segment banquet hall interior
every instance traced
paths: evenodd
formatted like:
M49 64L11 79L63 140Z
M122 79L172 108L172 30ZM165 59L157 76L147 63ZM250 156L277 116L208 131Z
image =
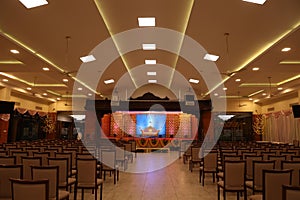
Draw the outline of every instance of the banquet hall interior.
M294 0L183 0L151 0L75 0L0 0L0 199L108 199L112 200L127 199L142 200L161 199L196 199L213 200L217 199L284 200L300 199L300 0Z

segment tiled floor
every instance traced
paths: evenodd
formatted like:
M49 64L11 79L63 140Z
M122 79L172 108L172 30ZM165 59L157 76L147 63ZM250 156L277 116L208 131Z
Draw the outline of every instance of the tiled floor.
M217 200L217 189L216 184L212 183L212 178L210 174L206 175L205 186L201 186L199 182L199 171L195 168L192 173L188 169L188 164L183 164L182 159L176 159L177 152L171 152L169 153L164 153L138 154L133 163L129 163L128 172L120 172L120 179L115 186L113 183L113 177L108 176L104 183L103 196L103 200L183 200ZM94 199L94 195L92 195L91 191L85 191L85 199L90 200ZM227 198L229 200L236 199L236 193L228 193ZM159 168L167 163L171 163L169 165L153 172L153 168ZM152 171L152 172L142 173L131 173L142 169L145 171ZM78 199L81 199L80 191L78 191ZM70 199L74 199L72 194Z

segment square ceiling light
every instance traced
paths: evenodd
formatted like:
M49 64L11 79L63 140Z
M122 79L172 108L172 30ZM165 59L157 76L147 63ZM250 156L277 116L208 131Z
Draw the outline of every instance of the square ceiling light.
M156 76L158 74L155 72L147 72L147 75L150 76Z
M157 83L157 80L148 80L148 83Z
M189 82L192 83L198 84L199 82L199 80L193 79L189 79Z
M114 83L114 79L108 79L110 80L105 80L104 82L105 84L109 84Z
M156 50L156 44L142 44L142 49L145 50Z
M86 56L80 57L80 60L84 63L86 63L91 62L96 60L94 56L93 55L90 55Z
M150 27L155 26L155 17L139 17L138 19L138 23L140 27Z
M156 60L145 60L145 64L153 65L157 63Z
M48 4L47 0L18 0L28 9L44 5Z
M204 59L210 61L217 61L219 58L219 56L211 54L207 54L209 53L205 54Z
M267 0L243 0L243 1L257 4L263 5L266 1Z

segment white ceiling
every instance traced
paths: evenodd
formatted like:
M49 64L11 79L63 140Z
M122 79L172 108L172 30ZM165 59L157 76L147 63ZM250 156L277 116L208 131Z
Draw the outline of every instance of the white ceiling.
M165 0L153 0L149 1L133 0L122 1L118 0L62 0L58 1L48 0L49 4L44 6L27 9L17 0L0 0L0 61L20 61L24 64L0 64L0 84L4 87L8 86L21 89L32 88L28 95L48 93L47 98L55 99L72 93L74 80L80 80L83 90L79 92L85 95L92 92L96 92L96 98L106 97L110 98L113 94L113 90L117 90L123 97L126 90L126 97L134 91L142 87L152 91L153 85L147 83L147 79L157 79L157 83L168 88L175 94L185 94L191 87L199 98L209 99L209 94L220 93L223 87L221 83L228 88L225 95L235 97L259 99L261 103L267 103L276 98L282 98L286 95L296 95L300 85L300 64L278 64L282 61L300 61L300 0L269 0L263 5L252 4L241 0L187 0L183 1ZM156 17L156 28L138 28L137 17ZM156 42L158 50L153 51L144 51L140 48L143 42L148 43ZM219 60L213 63L202 59L206 51L220 56ZM97 61L83 65L79 58L94 53ZM158 64L153 66L144 65L144 59L156 59ZM261 93L270 93L269 80L273 83L271 89L272 99L266 99ZM146 71L157 71L157 77L150 77L146 76ZM285 94L277 90L278 86L292 91ZM112 84L104 85L103 81L112 78L116 81ZM200 79L198 84L188 83L189 78ZM10 53L11 48L19 50L21 54L14 54ZM280 52L283 47L291 47L290 52ZM240 71L227 77L226 72ZM42 67L48 67L51 71L43 72ZM63 78L69 78L69 83L61 82ZM252 67L260 67L259 71L253 72ZM225 33L229 33L227 43ZM241 82L235 82L237 78L241 78ZM250 95L258 91L262 91L256 95ZM218 71L212 70L215 64ZM8 83L2 80L8 78ZM10 79L7 75L14 75ZM70 35L70 39L65 38Z

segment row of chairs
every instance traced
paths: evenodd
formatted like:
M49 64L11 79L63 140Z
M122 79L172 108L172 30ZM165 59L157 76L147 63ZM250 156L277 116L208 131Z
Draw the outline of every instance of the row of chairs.
M50 165L46 166L30 166L31 176L30 178L24 178L24 165L0 165L0 181L1 179L0 199L4 198L8 199L11 198L15 200L24 199L38 200L49 199L58 200L69 199L69 192L64 190L58 189L62 187L60 178L61 170L60 166L49 162ZM97 199L97 191L100 186L100 199L102 199L103 179L98 178L97 169L97 160L95 159L80 158L76 160L77 170L74 180L75 181L69 182L65 179L67 185L74 184L74 199L76 200L77 196L77 190L82 188L82 200L84 195L84 189L91 189L95 190L95 200Z

